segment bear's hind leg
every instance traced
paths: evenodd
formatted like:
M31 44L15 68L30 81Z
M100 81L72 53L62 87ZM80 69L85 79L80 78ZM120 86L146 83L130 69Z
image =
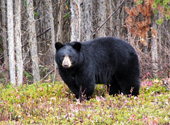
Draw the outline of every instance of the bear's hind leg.
M134 95L135 96L139 95L140 81L137 79L124 79L122 80L123 79L119 80L119 84L121 87L121 91L122 89L123 94L127 95L131 94L129 95Z
M107 90L109 93L109 95L113 95L113 96L121 93L121 89L119 85L117 80L115 79L117 78L113 78L107 86Z

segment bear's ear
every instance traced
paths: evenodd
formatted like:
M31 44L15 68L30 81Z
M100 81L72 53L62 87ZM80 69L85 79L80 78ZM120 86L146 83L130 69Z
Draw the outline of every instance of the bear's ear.
M81 47L81 43L79 42L75 42L73 46L73 48L77 50L78 51L80 51Z
M64 46L63 45L63 44L59 42L56 42L55 45L55 47L57 51Z

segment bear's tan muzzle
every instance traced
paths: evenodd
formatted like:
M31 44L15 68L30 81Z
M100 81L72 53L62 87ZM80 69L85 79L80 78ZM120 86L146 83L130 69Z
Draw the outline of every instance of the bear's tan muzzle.
M64 68L70 68L72 64L70 58L67 56L65 56L63 60L62 65Z

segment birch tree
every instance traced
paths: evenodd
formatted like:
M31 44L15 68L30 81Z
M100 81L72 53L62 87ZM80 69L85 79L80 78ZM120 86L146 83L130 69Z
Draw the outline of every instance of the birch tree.
M36 33L35 26L34 11L33 0L27 0L27 5L28 21L28 29L29 39L28 39L30 47L31 56L32 62L32 66L33 80L35 84L37 82L40 81L39 66L38 57L37 50L37 46Z
M8 36L8 40L9 56L9 62L10 78L10 82L15 85L16 81L15 76L15 65L14 50L14 27L13 23L14 25L13 16L13 0L7 0L7 24Z
M8 45L7 40L7 36L6 31L7 33L6 24L6 11L5 7L6 9L6 4L5 0L2 0L1 3L2 18L2 36L4 51L4 64L5 72L4 73L6 81L7 82L9 78L9 74L8 69L9 71L8 55L8 49L7 51Z
M21 46L22 48L21 39L21 0L15 0L15 35L16 51L16 56L17 66L16 64L17 68L17 85L20 86L23 82L23 64L22 53Z

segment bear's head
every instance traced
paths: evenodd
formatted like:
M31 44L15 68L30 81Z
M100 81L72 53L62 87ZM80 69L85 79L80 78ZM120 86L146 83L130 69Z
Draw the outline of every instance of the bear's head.
M79 53L80 55L81 43L79 42L75 42L63 44L59 42L56 42L55 45L56 51L55 60L57 63L59 65L66 69L73 67L79 63L78 60L79 62L79 55L80 57Z

